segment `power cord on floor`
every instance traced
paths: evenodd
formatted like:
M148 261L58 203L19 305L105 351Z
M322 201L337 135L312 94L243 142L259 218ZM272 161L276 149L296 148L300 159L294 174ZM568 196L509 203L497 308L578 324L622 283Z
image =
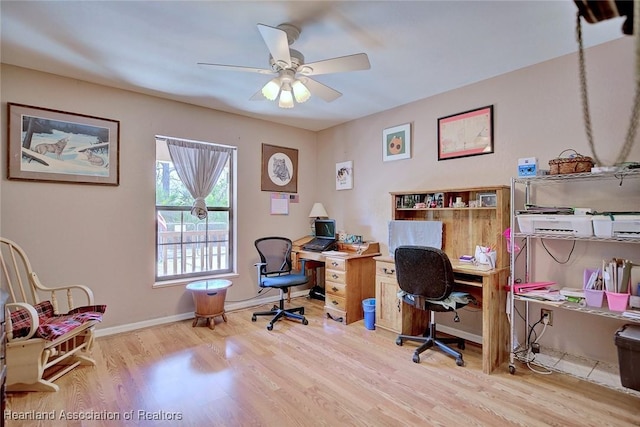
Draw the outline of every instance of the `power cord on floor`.
M548 315L544 315L539 321L530 326L527 338L527 344L525 348L521 348L514 350L514 355L518 361L525 363L530 370L535 373L544 375L548 375L553 372L549 370L543 371L534 368L532 365L535 359L535 354L539 352L539 344L538 342L544 334L548 325L549 321ZM535 331L535 327L540 324L543 324L543 328L539 336ZM532 342L532 336L536 339Z

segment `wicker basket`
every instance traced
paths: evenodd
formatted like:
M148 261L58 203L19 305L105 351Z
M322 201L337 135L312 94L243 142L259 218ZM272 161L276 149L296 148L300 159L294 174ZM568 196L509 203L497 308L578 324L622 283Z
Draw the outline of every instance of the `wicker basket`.
M549 160L550 172L551 175L562 174L568 174L586 172L590 172L594 164L593 159L590 157L584 156L571 149L561 151L559 158ZM570 151L574 153L568 157L562 157L563 154Z

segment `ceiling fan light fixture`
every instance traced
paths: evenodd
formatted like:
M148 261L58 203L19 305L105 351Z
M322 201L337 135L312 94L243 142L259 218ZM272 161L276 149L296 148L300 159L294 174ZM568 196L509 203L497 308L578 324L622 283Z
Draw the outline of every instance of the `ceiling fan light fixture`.
M291 86L287 83L283 83L281 92L280 93L279 104L278 104L280 108L293 108L294 106L293 93L292 95Z
M295 80L292 85L293 93L297 102L300 103L306 102L311 96L310 92L306 86L299 80Z
M265 85L262 89L262 93L267 100L273 101L277 98L280 91L280 83L278 78L274 78Z

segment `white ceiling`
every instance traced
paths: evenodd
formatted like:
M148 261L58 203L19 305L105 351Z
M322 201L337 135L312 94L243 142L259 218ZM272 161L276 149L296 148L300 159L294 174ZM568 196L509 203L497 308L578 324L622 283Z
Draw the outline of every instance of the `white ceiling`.
M538 1L241 1L2 1L0 5L1 31L1 61L5 63L248 116L316 131L431 96L576 51L575 30L576 8L572 0ZM291 46L304 54L306 63L363 52L369 54L370 70L316 76L316 80L343 93L337 100L327 103L316 97L289 110L279 108L275 102L248 99L271 78L262 74L208 69L196 63L205 62L268 68L269 52L255 24L274 26L285 22L294 23L302 29L301 37ZM622 18L618 18L597 24L583 24L585 45L590 46L621 37Z

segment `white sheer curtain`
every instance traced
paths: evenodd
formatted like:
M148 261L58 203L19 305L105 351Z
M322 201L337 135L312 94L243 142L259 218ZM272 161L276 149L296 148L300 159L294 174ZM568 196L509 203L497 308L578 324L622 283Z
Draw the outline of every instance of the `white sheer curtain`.
M191 214L205 220L207 216L207 207L204 199L210 194L230 156L232 148L218 145L166 138L166 142L170 156L179 177L194 198Z

